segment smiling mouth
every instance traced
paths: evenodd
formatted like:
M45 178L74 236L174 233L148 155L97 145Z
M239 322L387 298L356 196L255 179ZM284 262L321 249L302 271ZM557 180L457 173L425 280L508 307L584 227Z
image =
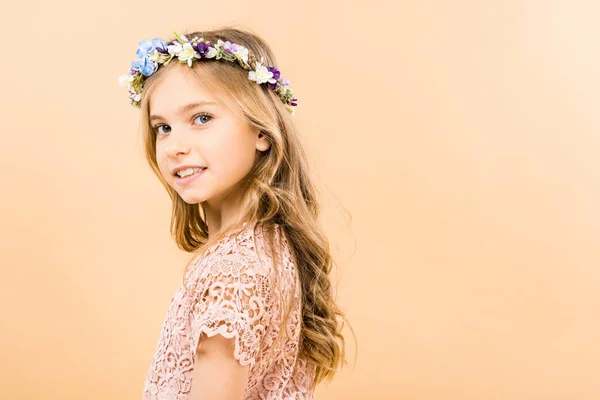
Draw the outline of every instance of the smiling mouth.
M207 168L197 167L195 168L189 168L182 170L179 171L174 174L175 177L178 178L182 179L196 174L205 170Z

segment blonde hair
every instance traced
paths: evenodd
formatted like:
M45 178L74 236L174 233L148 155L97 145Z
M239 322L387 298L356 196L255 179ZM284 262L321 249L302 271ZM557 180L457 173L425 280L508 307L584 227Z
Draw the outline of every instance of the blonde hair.
M262 153L244 181L240 216L229 228L208 238L208 228L204 219L202 205L186 203L162 177L157 165L155 134L149 123L149 95L160 78L172 65L163 66L145 81L141 102L141 121L145 142L145 155L151 167L167 190L173 202L171 225L171 232L178 246L188 252L201 253L229 233L240 230L244 223L261 223L271 243L275 226L284 230L292 251L301 287L301 342L299 352L315 369L315 385L324 379L331 380L339 366L345 364L345 341L341 332L346 318L334 300L329 276L334 262L327 237L317 221L321 209L317 200L317 190L310 178L306 156L293 120L281 101L273 91L264 85L258 85L248 79L248 72L237 65L227 62L208 61L194 63L192 68L184 67L198 77L211 77L227 94L251 127L260 130L270 142L270 148ZM227 27L209 31L185 33L188 38L201 37L214 43L219 39L245 46L267 65L276 67L274 55L264 40L252 32L238 28Z

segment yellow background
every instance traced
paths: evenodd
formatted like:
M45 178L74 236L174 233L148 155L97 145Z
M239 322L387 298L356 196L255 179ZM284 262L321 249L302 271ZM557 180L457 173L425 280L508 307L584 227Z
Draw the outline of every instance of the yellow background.
M282 71L291 82L300 101L297 117L323 197L325 225L338 261L339 301L357 332L358 352L348 331L350 366L317 390L317 399L495 399L600 399L600 244L600 113L599 4L593 1L370 1L358 4L347 1L127 1L107 0L95 2L64 0L2 3L0 87L0 179L2 183L0 246L1 341L0 399L138 399L167 307L180 281L187 255L178 250L169 235L170 203L166 193L143 160L137 110L129 105L126 90L119 87L116 78L127 70L140 40L171 36L172 30L184 31L234 23L254 29L271 43Z

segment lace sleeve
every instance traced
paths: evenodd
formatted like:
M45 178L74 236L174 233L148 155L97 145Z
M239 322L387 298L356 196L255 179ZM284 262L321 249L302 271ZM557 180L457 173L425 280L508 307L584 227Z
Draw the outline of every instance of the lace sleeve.
M198 344L202 333L210 337L219 334L227 338L235 338L234 356L241 365L254 365L271 316L271 310L272 292L269 277L254 266L240 260L222 257L206 266L206 270L200 277L200 290L196 297L192 315L192 340L194 352Z

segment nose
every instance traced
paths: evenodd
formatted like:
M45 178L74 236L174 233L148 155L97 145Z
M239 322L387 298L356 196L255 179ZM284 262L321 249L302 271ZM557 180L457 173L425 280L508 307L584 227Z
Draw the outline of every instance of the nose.
M190 151L190 146L185 143L180 139L173 137L168 138L171 139L165 147L165 152L168 157L173 158L182 155L188 154Z

